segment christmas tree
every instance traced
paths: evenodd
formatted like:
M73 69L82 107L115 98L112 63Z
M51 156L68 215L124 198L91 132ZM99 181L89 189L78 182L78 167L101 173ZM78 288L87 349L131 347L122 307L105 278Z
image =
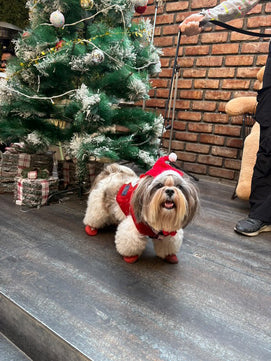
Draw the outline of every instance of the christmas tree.
M5 142L22 141L33 132L52 144L68 144L71 153L82 167L91 157L97 159L107 158L114 161L125 160L132 161L143 167L152 165L157 157L157 151L163 124L163 117L133 104L148 97L150 86L149 77L160 72L159 50L151 43L153 28L150 20L141 18L137 21L132 21L136 9L141 13L146 7L146 0L28 0L30 25L15 42L16 57L9 64L7 70L7 80L0 83L1 112L0 117L0 139Z

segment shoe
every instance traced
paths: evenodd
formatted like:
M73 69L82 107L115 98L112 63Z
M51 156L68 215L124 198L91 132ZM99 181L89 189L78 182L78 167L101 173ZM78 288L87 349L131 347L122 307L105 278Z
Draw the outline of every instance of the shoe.
M85 231L89 236L93 236L97 235L98 231L96 228L93 228L88 225L85 227Z
M136 255L134 256L123 256L123 260L127 263L133 264L134 263L138 261L139 257L140 256Z
M264 232L271 231L271 224L267 224L264 222L260 220L251 218L247 218L239 221L234 228L234 230L238 233L248 236L257 236L259 233Z
M164 261L171 264L176 264L178 263L178 259L176 255L174 254L170 255L169 255L164 258Z

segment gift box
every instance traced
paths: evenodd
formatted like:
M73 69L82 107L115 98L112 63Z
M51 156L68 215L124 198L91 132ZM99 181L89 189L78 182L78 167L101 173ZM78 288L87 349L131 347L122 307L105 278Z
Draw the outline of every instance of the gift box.
M14 153L9 151L0 154L0 193L13 192L14 190L15 177L21 176L24 169L46 169L51 177L53 169L53 154L49 152L48 153L40 154Z
M65 189L69 186L74 186L79 184L79 180L77 172L76 162L71 160L67 161L58 161L58 175L60 182ZM89 189L92 185L96 176L100 173L104 166L104 164L100 162L95 161L91 161L87 163L87 172L82 182L85 189Z
M58 178L52 177L45 179L38 179L40 178L35 179L31 178L31 173L29 178L16 177L15 182L15 189L14 193L15 203L18 205L32 207L39 207L46 204L49 196L53 193L58 191Z

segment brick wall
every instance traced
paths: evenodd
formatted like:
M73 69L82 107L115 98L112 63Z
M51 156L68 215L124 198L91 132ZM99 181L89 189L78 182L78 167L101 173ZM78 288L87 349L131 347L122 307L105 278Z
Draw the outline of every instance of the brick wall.
M184 170L194 173L223 179L234 180L238 179L242 146L241 133L242 117L229 117L224 111L227 101L237 96L244 95L256 95L256 91L259 85L256 76L259 69L265 64L268 50L268 38L262 39L228 31L219 27L209 27L201 35L190 37L182 36L178 60L180 66L177 97L175 122L173 131L172 150L177 153L180 165ZM198 0L182 1L166 0L158 9L154 43L164 51L161 58L162 70L158 77L151 79L153 88L150 93L150 99L146 103L146 109L154 108L158 112L164 115L176 49L178 30L178 24L187 16L204 8L210 8L222 2L218 0ZM246 17L230 21L231 25L256 31L271 32L271 4L256 6ZM148 7L143 16L153 19L155 7L155 1L149 0ZM164 134L164 146L168 147L170 131Z

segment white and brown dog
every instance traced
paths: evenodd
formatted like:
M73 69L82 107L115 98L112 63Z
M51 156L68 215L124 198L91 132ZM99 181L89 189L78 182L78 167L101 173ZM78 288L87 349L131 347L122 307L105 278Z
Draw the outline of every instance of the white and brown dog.
M176 161L176 154L160 158L150 170L139 177L130 168L116 164L109 165L96 178L89 195L84 221L86 234L93 236L97 234L97 230L107 225L118 224L115 240L117 250L128 264L136 262L144 250L149 237L152 238L156 255L170 263L178 263L177 253L181 246L183 238L183 229L193 218L198 208L199 202L197 189L188 177L184 176L182 172L170 166L166 161Z

